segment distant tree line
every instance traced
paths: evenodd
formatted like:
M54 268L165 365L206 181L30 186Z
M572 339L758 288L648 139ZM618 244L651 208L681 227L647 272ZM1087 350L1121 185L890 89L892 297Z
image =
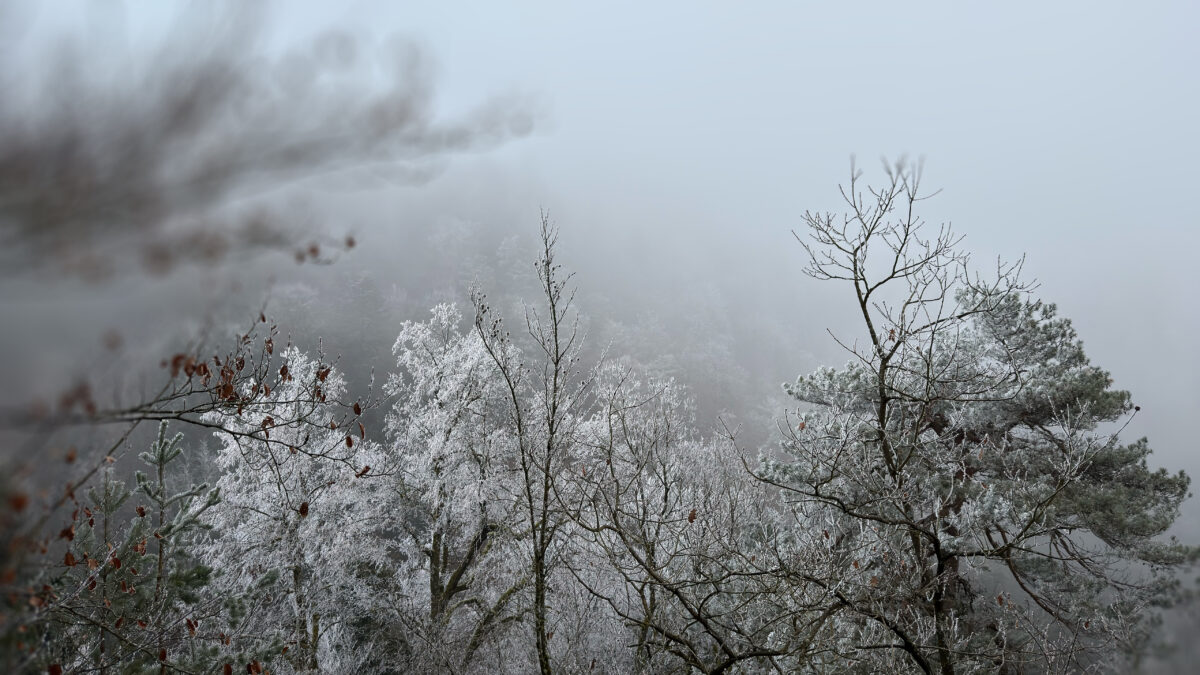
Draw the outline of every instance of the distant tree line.
M1149 468L1147 440L1121 441L1118 433L1138 409L1087 356L1069 321L1032 296L1017 263L980 275L950 229L920 221L920 167L890 165L882 187L867 187L852 169L844 214L806 214L807 273L843 289L862 320L859 334L837 336L850 361L800 377L785 388L799 407L780 412L776 443L749 451L721 420L698 420L682 386L615 353L585 359L571 276L556 262L557 230L544 216L534 274L540 293L521 316L504 316L478 288L467 311L439 303L426 321L403 322L392 349L395 366L379 390L351 388L336 359L288 345L263 313L224 350L193 349L164 358L162 386L133 405L109 408L86 388L71 392L42 424L130 428L105 451L65 460L88 469L55 492L32 496L10 482L5 496L3 663L12 672L83 673L552 672L794 672L1033 673L1128 670L1154 650L1157 611L1191 597L1178 580L1198 551L1163 536L1188 496L1189 477ZM117 460L139 423L159 426L135 473ZM178 459L204 451L212 482L189 480Z

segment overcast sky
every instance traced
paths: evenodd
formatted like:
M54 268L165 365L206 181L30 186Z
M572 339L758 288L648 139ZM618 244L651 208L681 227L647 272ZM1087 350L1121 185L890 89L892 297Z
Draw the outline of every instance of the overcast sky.
M529 204L549 206L565 229L633 230L667 259L682 237L737 266L754 260L797 265L801 254L789 236L804 209L837 209L836 183L845 179L851 153L871 176L881 156L925 156L928 186L945 190L928 208L931 220L952 220L980 260L1028 254L1027 271L1042 282L1040 294L1074 320L1095 362L1113 371L1118 385L1132 390L1145 409L1132 432L1150 434L1163 459L1200 471L1188 421L1200 412L1198 341L1200 218L1195 207L1200 155L1199 4L1110 2L906 3L388 3L354 2L281 7L273 27L280 40L338 25L367 32L401 31L425 41L437 63L443 103L450 111L494 92L521 91L544 103L548 120L533 137L480 159Z
M334 27L379 40L395 32L420 41L434 60L440 110L456 115L492 95L528 101L540 114L533 135L485 154L457 158L426 186L399 188L386 205L481 219L491 212L527 214L532 227L542 206L562 225L567 257L618 255L625 246L691 284L716 280L737 293L770 287L779 312L801 314L812 330L798 337L797 350L832 353L807 342L844 320L837 314L843 292L799 278L802 252L791 237L805 209L838 209L836 185L845 180L852 153L872 178L882 157L925 156L927 185L944 190L927 208L930 221L951 220L980 260L1028 254L1027 273L1043 282L1039 294L1074 320L1094 362L1108 369L1143 407L1130 435L1150 435L1159 463L1200 475L1192 425L1200 409L1198 225L1196 204L1200 151L1199 3L1106 2L908 3L676 3L440 2L276 3L265 25L272 45L285 45ZM112 45L158 41L173 11L171 2L108 2L24 6L16 15L21 33L41 41L64 30L91 34L97 59ZM1200 510L1192 499L1181 532L1200 534ZM602 234L609 247L572 249L569 241L596 241Z

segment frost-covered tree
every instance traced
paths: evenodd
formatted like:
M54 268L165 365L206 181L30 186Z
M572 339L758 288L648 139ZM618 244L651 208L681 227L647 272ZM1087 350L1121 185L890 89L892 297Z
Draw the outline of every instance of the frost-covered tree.
M242 661L269 663L272 672L321 672L353 669L357 647L351 638L353 622L371 607L367 582L382 561L371 557L371 522L358 504L362 495L359 482L365 480L373 457L361 423L361 404L343 400L347 385L338 371L290 346L283 351L278 376L249 386L266 388L265 395L238 411L213 412L206 418L219 428L215 433L219 443L215 461L221 475L217 483L224 500L213 512L213 535L205 548L205 561L216 571L214 585L235 603L235 619L225 631Z
M807 213L809 275L850 287L863 333L838 339L853 355L847 366L802 376L786 390L805 406L789 419L782 457L768 461L762 476L794 507L800 538L825 548L818 556L796 557L781 570L806 592L823 591L833 598L836 662L861 671L970 672L1071 672L1121 668L1148 645L1155 610L1182 597L1175 576L1197 551L1161 536L1178 516L1178 506L1188 495L1189 477L1149 468L1147 440L1123 443L1116 434L1135 410L1128 393L1112 389L1109 374L1090 363L1070 322L1057 316L1054 306L1030 299L1018 265L1000 266L991 279L976 275L948 225L929 231L918 216L920 170L900 163L889 169L887 185L863 191L856 171L842 194L850 209L843 215Z
M130 323L126 312L111 321L124 332L103 337L112 351L92 352L107 325L94 317L75 316L63 331L61 311L46 325L30 324L27 340L6 329L11 360L36 351L48 369L21 376L6 366L11 382L0 401L0 432L4 439L0 470L0 670L10 671L42 656L25 631L41 619L46 607L35 606L43 578L58 571L62 548L43 545L70 522L75 500L109 474L128 479L137 467L122 460L160 420L170 419L177 429L208 427L237 416L201 416L253 404L262 391L245 388L268 362L257 327L239 333L235 344L210 342L210 330L184 327L239 310L258 293L244 290L276 256L319 265L337 260L357 242L329 227L310 208L277 195L298 179L325 181L332 174L421 183L457 153L487 149L528 134L537 117L523 101L494 99L455 119L435 114L436 80L420 47L404 40L364 41L335 31L277 50L263 50L260 10L237 3L196 6L170 22L176 28L148 44L91 58L92 22L81 32L39 47L26 31L7 32L0 74L6 89L0 100L0 273L8 283L36 281L56 298L74 297L62 307L126 307L125 290L94 283L104 279L135 280L169 312L153 325ZM180 294L168 273L192 267L208 268L217 283L212 295ZM177 354L159 350L170 335L187 330ZM29 55L41 74L33 76L7 49ZM33 316L10 307L6 327ZM154 375L163 357L169 378ZM0 23L14 24L6 4Z
M597 387L598 411L581 429L580 438L587 451L570 479L577 508L569 510L578 528L571 568L576 580L598 599L621 630L607 645L609 652L627 645L620 669L632 672L727 672L741 669L797 667L809 645L804 639L816 614L790 596L790 589L771 571L773 562L772 530L778 517L767 494L743 469L737 448L727 439L702 437L696 430L689 400L672 380L639 380L628 368L613 363L603 368Z
M555 578L563 578L560 569L569 521L562 507L559 476L576 465L579 451L577 429L587 414L588 398L594 373L581 365L582 334L572 308L575 293L556 258L557 230L543 214L541 232L541 254L535 265L541 296L538 306L527 306L524 320L532 357L518 350L505 326L481 292L473 292L476 332L499 372L506 398L505 423L514 445L517 502L521 520L519 534L526 559L532 597L530 607L537 669L544 675L552 673L553 595Z
M461 314L453 304L434 306L429 322L404 322L393 349L399 370L388 379L387 393L397 399L387 419L388 451L381 473L386 475L378 492L379 522L401 531L393 557L402 561L397 578L397 609L409 604L409 614L398 614L410 635L402 636L412 665L427 668L438 665L447 670L469 667L480 648L522 618L520 593L530 581L514 547L516 496L513 469L515 460L513 438L507 424L507 391L495 363L474 331L460 333Z

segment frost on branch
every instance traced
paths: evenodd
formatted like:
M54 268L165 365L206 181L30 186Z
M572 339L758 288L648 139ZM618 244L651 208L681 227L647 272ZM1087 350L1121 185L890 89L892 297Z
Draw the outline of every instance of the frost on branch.
M1089 362L1069 321L1058 317L1054 307L1028 298L1030 286L1020 281L1020 265L999 265L991 278L976 274L948 226L931 230L914 213L921 198L919 169L902 164L889 168L885 187L863 189L855 172L843 195L849 208L846 214L806 214L810 276L852 286L864 330L858 338L838 336L853 358L842 370L823 369L784 388L805 407L787 422L782 457L768 459L761 477L791 501L798 521L827 534L828 559L838 564L838 632L846 636L846 656L876 670L909 669L948 672L1003 668L1098 669L1147 650L1154 609L1180 599L1174 572L1197 551L1159 538L1174 521L1190 484L1187 476L1148 469L1146 440L1124 445L1116 434L1099 431L1130 419L1129 393L1110 389L1109 375ZM793 576L812 575L801 564Z
M283 362L270 394L231 419L228 412L212 412L206 419L218 427L216 464L222 474L217 483L224 500L213 516L213 535L205 549L205 560L217 573L215 584L237 602L238 623L227 627L229 633L243 636L241 648L248 650L265 645L299 673L321 669L321 655L340 652L344 626L369 609L370 597L363 579L382 569L384 561L371 555L374 530L360 504L359 467L376 461L372 444L361 442L348 447L344 430L357 417L347 404L339 402L347 388L341 373L289 346L281 355Z

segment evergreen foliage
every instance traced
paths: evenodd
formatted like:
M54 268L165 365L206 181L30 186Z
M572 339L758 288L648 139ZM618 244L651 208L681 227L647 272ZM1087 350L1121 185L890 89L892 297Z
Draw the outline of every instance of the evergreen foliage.
M200 638L223 611L224 600L208 592L212 569L199 561L195 545L198 535L209 527L208 513L220 503L219 492L202 483L179 491L172 476L173 464L183 454L181 433L170 437L164 421L150 450L138 455L152 473L137 472L135 491L113 477L112 466L105 467L99 484L88 490L86 499L76 505L71 524L59 534L68 543L59 569L50 571L45 586L45 610L34 625L34 636L46 645L37 657L42 667L70 672L94 670L117 673L146 673L180 669L190 672L211 667L219 650Z

